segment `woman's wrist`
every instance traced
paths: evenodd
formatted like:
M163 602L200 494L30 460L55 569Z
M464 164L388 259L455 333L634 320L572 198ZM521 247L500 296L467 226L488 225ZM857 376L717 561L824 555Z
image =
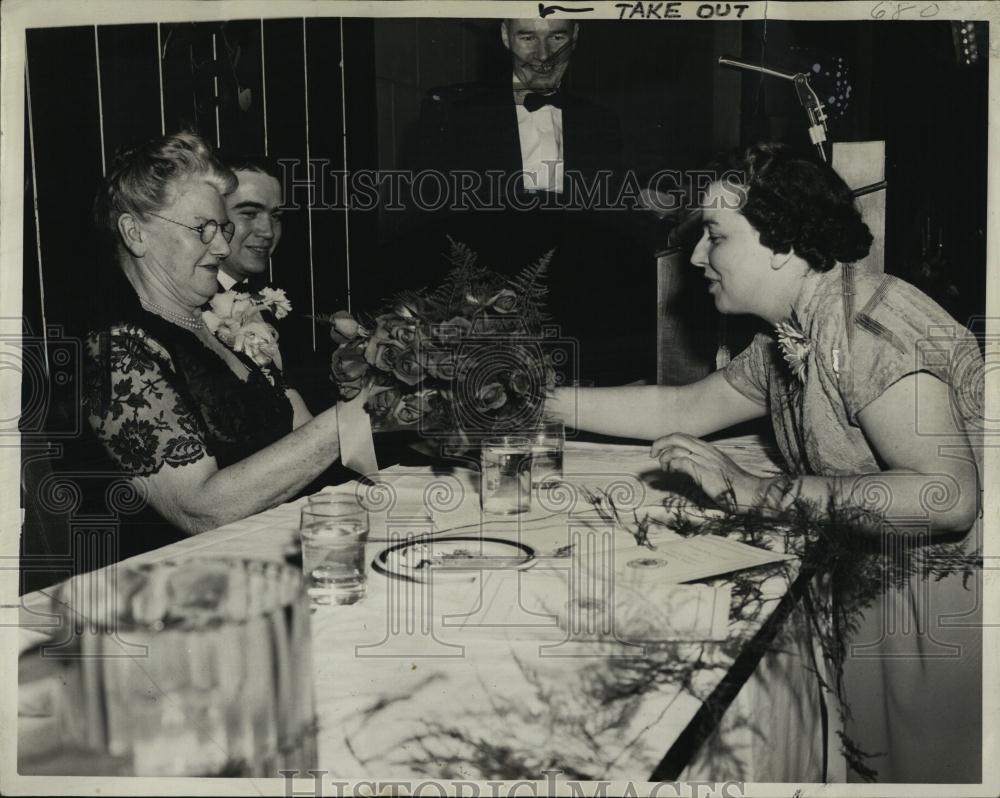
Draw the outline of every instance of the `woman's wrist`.
M786 474L769 477L753 477L754 483L752 490L751 506L755 507L767 515L777 515L790 508L797 498L798 491L795 478Z

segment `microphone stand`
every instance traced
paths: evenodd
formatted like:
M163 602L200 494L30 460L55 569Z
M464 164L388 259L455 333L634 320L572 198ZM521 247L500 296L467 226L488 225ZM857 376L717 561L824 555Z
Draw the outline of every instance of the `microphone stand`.
M828 159L823 144L827 138L826 115L822 104L809 82L808 76L804 73L788 73L760 65L750 63L727 56L720 56L717 62L722 66L756 72L773 77L784 79L793 83L800 104L806 112L809 122L808 132L811 141L817 148L821 158L826 163Z

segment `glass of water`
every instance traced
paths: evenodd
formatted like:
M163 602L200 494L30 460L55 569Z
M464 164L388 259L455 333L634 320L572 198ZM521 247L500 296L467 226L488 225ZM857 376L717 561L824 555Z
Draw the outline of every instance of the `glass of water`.
M309 609L299 570L277 563L207 557L130 565L84 574L56 588L54 608L60 613L62 637L50 653L56 662L65 657L52 704L58 719L59 749L21 771L41 775L75 775L83 762L93 774L150 777L224 776L229 777L276 778L281 769L316 767L315 725Z
M531 469L532 489L549 489L559 484L563 475L563 457L565 441L565 428L562 422L555 421L543 423L528 433L532 457Z
M481 449L481 500L483 512L491 514L512 514L530 511L532 452L528 438L521 436L502 436L484 440Z
M369 532L368 512L352 498L338 497L322 501L311 502L301 510L300 534L302 545L303 571L312 605L353 604L366 594L365 546Z

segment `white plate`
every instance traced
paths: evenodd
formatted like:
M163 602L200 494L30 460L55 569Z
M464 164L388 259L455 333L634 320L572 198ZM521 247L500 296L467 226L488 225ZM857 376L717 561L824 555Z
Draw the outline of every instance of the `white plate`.
M423 538L388 547L380 552L371 564L375 571L391 577L420 582L429 581L432 570L435 578L450 573L468 578L471 570L518 569L529 567L535 560L535 550L523 544L496 538L473 536L453 536L445 538Z

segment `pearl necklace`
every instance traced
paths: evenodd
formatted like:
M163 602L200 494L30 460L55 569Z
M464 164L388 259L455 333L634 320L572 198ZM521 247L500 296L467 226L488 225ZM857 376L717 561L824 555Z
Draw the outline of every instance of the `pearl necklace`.
M168 309L140 297L140 304L147 310L159 315L169 321L183 327L193 330L201 329L205 324L202 319L174 312Z

